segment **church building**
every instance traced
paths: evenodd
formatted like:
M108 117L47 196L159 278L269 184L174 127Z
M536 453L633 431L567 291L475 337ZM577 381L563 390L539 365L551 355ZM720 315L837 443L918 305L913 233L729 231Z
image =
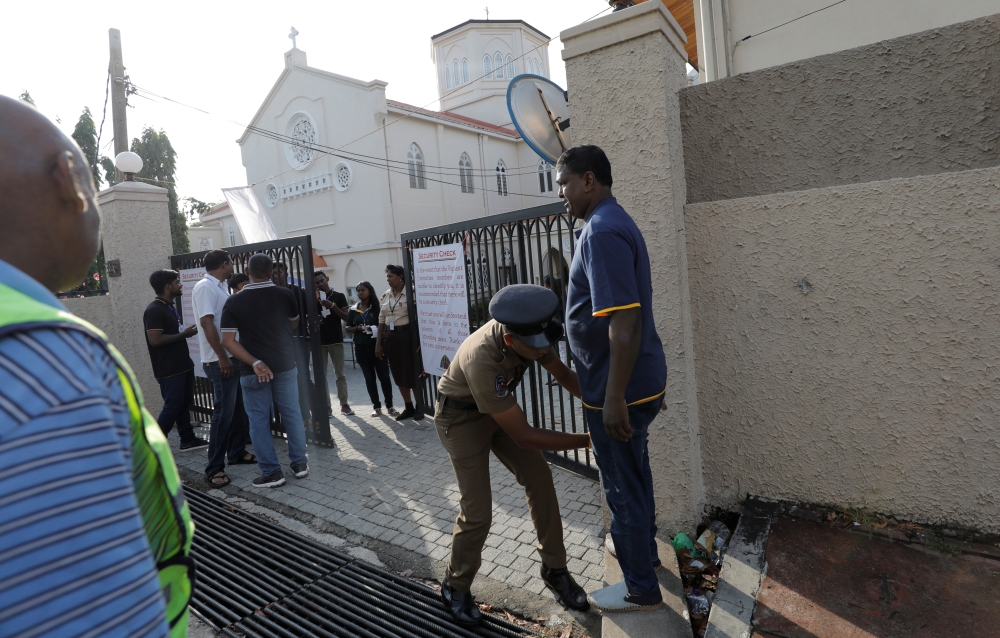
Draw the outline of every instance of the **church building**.
M553 169L523 142L511 123L506 104L506 90L511 79L526 72L549 77L548 36L521 20L470 20L431 37L431 55L436 67L441 111L426 110L386 98L386 81L363 81L308 66L305 52L294 46L285 55L285 66L239 142L247 179L271 219L279 238L311 234L319 268L327 272L333 286L353 297L356 283L368 279L379 292L384 288L384 265L401 262L400 237L402 233L545 204L557 200ZM203 226L190 229L192 250L244 244L226 203L202 217ZM266 133L274 131L285 137L276 139Z

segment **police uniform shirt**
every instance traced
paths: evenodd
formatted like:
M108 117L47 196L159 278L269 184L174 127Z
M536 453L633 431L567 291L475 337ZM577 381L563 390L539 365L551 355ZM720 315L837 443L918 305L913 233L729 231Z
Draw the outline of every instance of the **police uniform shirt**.
M475 403L480 413L494 414L506 411L516 404L515 388L527 368L527 363L503 342L504 327L495 320L491 320L467 338L459 348L447 371L438 384L438 389L441 394L454 400Z

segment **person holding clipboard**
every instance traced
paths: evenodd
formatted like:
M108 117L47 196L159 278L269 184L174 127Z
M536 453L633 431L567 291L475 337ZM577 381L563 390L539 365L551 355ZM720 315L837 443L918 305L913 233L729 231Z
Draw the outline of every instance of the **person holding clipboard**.
M346 322L347 332L352 335L355 353L355 359L362 368L368 393L373 405L372 417L382 416L382 404L379 399L376 377L381 385L386 410L389 416L396 417L399 413L393 407L392 387L388 362L384 359L376 357L376 346L379 327L380 303L371 284L367 280L357 284L356 289L359 301L348 310Z
M404 402L404 411L395 417L398 422L407 419L422 420L424 416L411 400L411 393L416 387L418 373L415 368L414 357L416 350L412 342L409 321L409 310L405 289L404 270L402 266L389 264L386 268L386 280L390 287L380 298L379 329L376 341L376 357L387 360L392 377L400 391Z

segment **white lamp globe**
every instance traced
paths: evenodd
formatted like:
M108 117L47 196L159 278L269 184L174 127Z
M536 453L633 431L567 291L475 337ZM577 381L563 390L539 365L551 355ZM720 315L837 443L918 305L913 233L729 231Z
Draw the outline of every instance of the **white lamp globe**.
M133 175L141 171L143 164L141 157L134 153L129 151L125 151L117 155L115 159L115 166L120 172L126 175Z

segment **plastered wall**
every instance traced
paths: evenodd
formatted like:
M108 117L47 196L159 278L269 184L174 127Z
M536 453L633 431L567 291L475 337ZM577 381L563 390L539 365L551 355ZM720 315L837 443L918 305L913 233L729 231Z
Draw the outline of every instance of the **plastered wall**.
M680 95L688 203L995 166L1000 163L1000 101L996 88L1000 82L1000 14L682 89Z
M1000 533L1000 424L1000 168L988 168L687 205L685 211L706 497L709 505L734 506L749 494L875 509L913 520L961 525Z

